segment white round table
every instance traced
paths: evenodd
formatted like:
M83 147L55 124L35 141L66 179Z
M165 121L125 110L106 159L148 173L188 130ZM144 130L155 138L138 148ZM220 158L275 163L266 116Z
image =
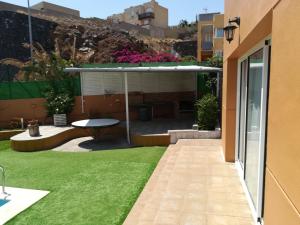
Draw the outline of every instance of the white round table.
M71 125L74 127L79 128L90 128L92 131L91 135L95 138L93 139L100 139L101 134L100 130L103 128L105 128L115 126L119 124L120 122L119 120L113 119L87 119L85 120L77 121L72 123Z
M73 127L84 128L101 128L113 126L117 125L121 122L119 120L113 119L86 119L88 120L84 120L73 122L72 125Z

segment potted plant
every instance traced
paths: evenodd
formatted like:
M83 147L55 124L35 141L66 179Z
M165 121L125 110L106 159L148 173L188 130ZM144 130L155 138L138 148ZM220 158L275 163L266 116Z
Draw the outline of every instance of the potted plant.
M67 114L71 112L74 106L74 98L72 94L71 94L67 91L62 90L60 93L56 93L54 90L50 90L50 91L46 93L46 105L48 112L49 116L53 116L54 126L66 126L67 124Z
M35 137L40 136L39 127L38 120L32 120L28 122L28 126L29 134L31 137Z

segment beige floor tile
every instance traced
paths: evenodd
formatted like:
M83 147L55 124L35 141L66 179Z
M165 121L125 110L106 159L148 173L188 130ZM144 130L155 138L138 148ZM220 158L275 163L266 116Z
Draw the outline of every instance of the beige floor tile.
M183 212L184 211L186 213L206 213L207 209L207 204L206 200L192 201L191 202L188 198L188 200L184 202Z
M166 199L170 198L168 199L175 199L182 200L184 198L185 194L185 192L176 192L178 193L171 191L168 187L166 191L164 194L164 198Z
M238 225L255 225L255 223L253 219L254 218L238 218L240 217L236 218L237 224Z
M179 212L183 206L183 201L184 203L183 199L164 198L163 198L159 208L160 211L175 211Z
M205 191L200 191L202 192L196 191L187 191L184 196L186 197L183 197L187 200L185 201L206 201L207 199L207 192Z
M180 225L206 225L206 215L202 215L198 213L182 213L180 217Z
M154 219L159 209L158 208L160 207L145 207L144 209L139 216L139 221L148 222L146 221L150 222L153 221L153 217Z
M207 202L207 213L210 214L219 215L237 217L235 216L244 217L251 217L251 212L247 203L245 204L241 204L233 203L233 202L226 199L221 199L223 200L217 199L219 200L213 199L208 199Z
M132 213L131 214L132 210L130 213L130 216L126 218L126 219L123 224L124 225L135 225L139 223L139 216L134 212ZM133 210L135 211L135 209Z
M231 193L223 192L213 192L209 191L208 193L207 191L207 197L208 201L212 202L217 201L226 201L235 204L247 204L247 200L245 195L243 194L236 193L232 192Z
M209 214L218 215L231 216L235 216L234 212L232 210L232 204L226 201L211 201L207 202L207 207L206 212Z
M236 219L233 217L226 216L214 215L208 215L207 218L207 225L237 225L236 223Z
M237 215L240 217L246 217L251 218L252 216L251 211L248 204L247 203L243 204L239 204L233 203L232 206L232 211L234 216Z
M188 151L192 151L197 152L206 151L204 152L209 151L217 151L215 152L219 151L219 148L214 147L216 146L211 146L208 145L204 146L186 146L188 147L183 146L181 149L181 151L185 152Z
M200 182L194 181L190 183L189 183L186 190L188 192L198 192L200 193L207 190L207 187L206 182Z
M178 212L172 211L159 211L156 216L154 222L155 224L159 224L172 225L179 224L180 214Z
M254 222L252 218L248 218L234 217L227 216L213 215L207 215L207 225L254 225Z
M153 222L151 221L140 221L136 224L132 224L135 225L153 225Z

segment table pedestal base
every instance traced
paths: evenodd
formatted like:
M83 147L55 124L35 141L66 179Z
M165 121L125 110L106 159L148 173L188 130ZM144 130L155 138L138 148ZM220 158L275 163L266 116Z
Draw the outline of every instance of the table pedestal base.
M103 138L103 134L104 134L103 130L100 128L93 128L91 129L90 130L90 136L92 136L94 140L98 141L102 139L100 138Z

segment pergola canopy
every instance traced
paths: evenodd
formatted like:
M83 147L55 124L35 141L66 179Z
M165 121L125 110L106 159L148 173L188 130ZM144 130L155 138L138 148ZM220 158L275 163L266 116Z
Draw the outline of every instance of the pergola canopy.
M145 66L137 66L133 65L121 66L105 67L105 65L98 66L94 65L85 66L81 68L66 68L64 71L69 73L80 72L82 77L83 73L104 72L109 73L118 72L124 74L125 91L126 113L126 117L127 139L130 145L130 127L129 120L130 122L129 113L128 89L128 76L131 73L149 73L154 74L152 73L166 72L164 73L170 72L170 74L177 72L184 72L188 73L189 72L196 73L200 72L205 73L218 73L218 84L219 82L219 76L222 72L222 68L211 67L196 65L179 65L165 66L161 65ZM83 95L82 98L82 112L84 112L83 103Z
M222 72L221 68L203 66L193 65L183 66L177 65L179 66L155 66L129 67L125 67L105 68L100 67L84 68L67 68L66 67L65 72L131 72L129 73L136 72L187 72Z

